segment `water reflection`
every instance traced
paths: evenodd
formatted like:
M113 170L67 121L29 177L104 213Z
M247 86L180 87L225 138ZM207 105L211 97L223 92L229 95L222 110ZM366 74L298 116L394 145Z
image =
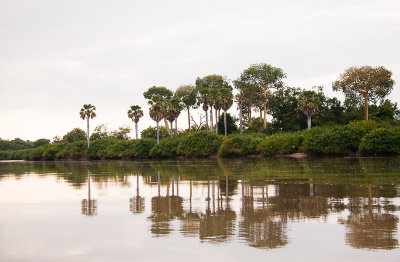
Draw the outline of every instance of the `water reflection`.
M345 228L342 242L355 249L386 250L399 248L398 232L400 193L400 178L395 167L400 165L400 159L349 159L293 160L271 159L267 161L251 161L237 160L233 162L226 161L172 162L151 162L125 163L121 162L91 163L90 169L94 176L87 169L87 163L67 163L37 164L27 163L0 165L0 181L9 174L19 178L33 172L42 176L56 176L59 181L65 181L76 189L84 190L87 182L87 198L81 201L82 215L97 216L97 200L91 196L92 186L100 198L100 190L107 198L107 186L112 185L120 190L125 188L130 191L129 196L124 195L124 212L136 214L135 218L143 218L141 223L148 228L148 234L156 238L163 237L170 237L173 232L185 237L196 238L199 242L218 243L238 241L254 248L265 249L284 248L301 239L294 239L290 232L295 224L318 223L338 223L334 226ZM127 208L127 197L129 201L129 212Z
M90 180L91 180L90 172L88 169L87 173L88 173L87 177L88 191L88 199L83 199L81 202L81 207L82 213L83 215L92 216L96 216L97 214L97 200L91 198L91 184Z

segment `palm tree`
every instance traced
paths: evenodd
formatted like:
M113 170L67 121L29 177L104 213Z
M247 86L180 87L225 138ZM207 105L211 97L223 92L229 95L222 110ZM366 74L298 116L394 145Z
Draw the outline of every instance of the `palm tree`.
M302 92L299 96L298 101L298 107L307 117L308 129L311 129L311 117L319 108L319 101L320 103L317 93L314 91L307 91L307 90Z
M127 113L128 113L128 117L134 122L135 122L136 139L138 139L138 125L139 119L143 116L143 112L140 106L136 105L132 105L134 106L131 106Z
M225 136L227 136L227 132L226 115L226 111L232 106L233 102L233 95L230 89L226 88L222 88L224 89L221 89L221 99L222 101L221 108L224 112L224 122Z
M165 98L164 100L161 96L155 95L152 100L148 102L151 107L149 111L149 114L151 118L155 121L156 121L157 127L157 144L159 144L159 123L165 116Z
M87 144L89 149L89 143L90 139L89 132L89 119L92 118L92 119L97 116L96 115L94 111L96 110L96 107L90 104L84 104L80 111L80 118L84 119L83 120L87 119Z
M235 97L235 101L238 103L239 109L239 119L240 131L241 135L243 131L243 123L242 125L243 119L243 105L245 102L245 98L243 92L239 92Z
M199 91L199 95L198 102L199 104L203 104L202 108L205 112L206 118L206 124L207 130L209 129L208 122L208 110L210 102L209 89L207 88L201 88Z
M174 96L179 97L188 113L188 125L189 133L191 129L190 124L190 108L194 106L196 104L197 100L197 90L195 86L189 85L183 85L178 88L175 92Z

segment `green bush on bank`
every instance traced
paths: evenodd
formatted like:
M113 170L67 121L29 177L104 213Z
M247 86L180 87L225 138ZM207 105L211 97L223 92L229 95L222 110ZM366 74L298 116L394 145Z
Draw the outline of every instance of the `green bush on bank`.
M265 137L265 135L261 134L234 134L224 139L218 151L218 156L223 157L234 157L250 155L258 154L257 147Z
M289 154L298 152L300 146L301 146L303 139L303 135L299 132L295 133L285 133L275 134L267 137L259 143L256 150L265 156L270 156L280 154Z
M169 158L178 156L178 147L182 140L182 138L180 137L174 137L170 138L165 138L158 143L160 144L156 144L150 151L150 157L161 158Z
M203 157L212 155L216 154L223 140L223 136L221 136L213 132L209 131L199 131L191 134L187 136L183 137L178 147L177 153L189 157Z
M359 152L364 155L391 155L400 154L400 126L395 128L379 128L372 131L363 137L360 144L359 148Z

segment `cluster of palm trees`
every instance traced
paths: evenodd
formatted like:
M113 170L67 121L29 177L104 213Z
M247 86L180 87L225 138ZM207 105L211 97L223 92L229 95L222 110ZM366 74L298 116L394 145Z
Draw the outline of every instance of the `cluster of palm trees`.
M260 120L264 118L264 129L266 126L266 104L267 100L271 95L272 90L283 86L282 80L285 76L282 70L266 64L255 64L244 70L238 79L233 81L233 85L239 91L234 97L232 85L226 78L220 75L210 75L196 79L195 85L182 85L174 92L164 87L153 86L146 91L143 95L148 101L150 117L156 122L157 132L157 143L159 143L159 122L163 120L168 133L172 136L177 133L177 120L183 110L187 110L189 133L191 129L190 116L190 109L201 107L205 113L205 126L207 130L218 132L218 122L222 109L224 116L224 132L227 137L227 124L226 113L232 106L234 101L238 103L240 132L243 132L243 115L246 114L251 126L251 112L255 110L260 112ZM318 103L315 91L309 91L304 93L299 102L299 109L303 111L307 116L309 120L309 128L311 128L311 115L315 113L318 109ZM139 105L132 105L128 111L128 116L135 124L136 138L138 138L138 122L143 115L143 111ZM89 119L97 116L94 112L96 108L92 105L86 103L81 110L80 115L82 119L87 119L87 134L89 147Z

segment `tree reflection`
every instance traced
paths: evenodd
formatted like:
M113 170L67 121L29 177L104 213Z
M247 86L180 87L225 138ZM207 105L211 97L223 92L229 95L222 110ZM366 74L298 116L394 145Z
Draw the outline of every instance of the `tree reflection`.
M152 214L149 218L151 221L151 233L156 237L160 237L168 235L172 230L170 225L170 221L174 219L182 217L183 211L183 201L181 197L175 195L174 187L175 187L174 177L172 177L172 184L168 183L167 196L160 196L160 176L158 172L158 192L159 196L151 198L152 210ZM170 185L172 185L172 196L169 195L169 191ZM177 189L177 193L180 191Z
M81 202L81 210L83 215L92 216L96 216L97 214L97 200L93 199L91 199L91 181L90 172L88 169L88 174L87 178L88 184L88 199L83 199Z
M258 199L254 197L254 185L245 185L243 180L242 182L242 203L241 214L243 218L239 224L240 236L248 241L250 246L270 249L285 246L288 242L286 220L281 214L271 212L269 203L268 186L261 185L261 195ZM261 205L255 206L255 202L261 202Z
M355 248L378 249L393 249L398 247L398 240L395 235L397 231L398 217L392 214L386 212L382 213L379 203L375 203L378 207L374 207L372 196L372 188L370 184L368 187L368 198L351 198L349 206L350 214L346 219L339 219L339 223L346 225L346 243Z
M144 212L145 208L145 200L144 198L140 196L139 187L139 176L137 173L136 180L136 196L131 198L130 199L130 211L133 213L140 213Z
M210 195L210 181L207 185L208 187L207 192L208 196L206 200L207 200L207 208L205 214L201 214L200 225L200 229L199 236L201 240L206 240L212 242L222 242L227 240L229 236L232 236L234 232L234 223L236 216L235 211L231 210L230 206L229 191L229 185L228 176L226 176L225 188L225 208L223 208L222 201L222 196L219 192L219 188L222 186L219 183L217 198L215 198L215 190L213 190L213 196L211 200ZM210 201L212 201L213 208L211 211ZM217 208L215 208L215 201L217 201ZM212 183L213 189L216 184Z

